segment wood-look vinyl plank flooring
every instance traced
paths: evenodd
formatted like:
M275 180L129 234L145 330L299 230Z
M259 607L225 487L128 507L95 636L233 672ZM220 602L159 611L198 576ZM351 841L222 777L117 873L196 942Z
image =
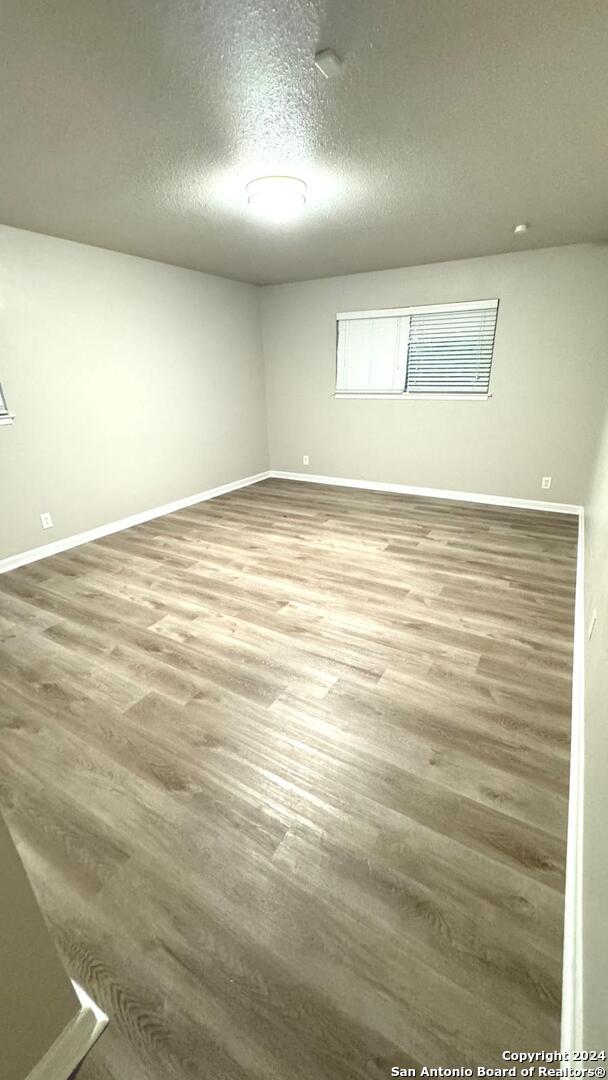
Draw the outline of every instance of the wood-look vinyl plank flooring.
M78 1080L378 1080L396 1066L500 1064L501 1050L558 1048L577 520L569 516L269 480L0 576L0 801L66 967L110 1015L111 1026L83 1064Z

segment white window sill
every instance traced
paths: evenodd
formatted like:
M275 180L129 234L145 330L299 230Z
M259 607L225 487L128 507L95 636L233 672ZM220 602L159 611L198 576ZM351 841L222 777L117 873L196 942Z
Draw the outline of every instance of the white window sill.
M395 394L387 393L383 394L379 393L358 393L341 391L335 392L333 396L338 399L363 400L432 400L436 401L445 400L488 400L493 396L489 393L483 394L421 394L405 393Z
M3 416L0 417L0 426L8 425L13 423L15 417L12 413L11 415Z

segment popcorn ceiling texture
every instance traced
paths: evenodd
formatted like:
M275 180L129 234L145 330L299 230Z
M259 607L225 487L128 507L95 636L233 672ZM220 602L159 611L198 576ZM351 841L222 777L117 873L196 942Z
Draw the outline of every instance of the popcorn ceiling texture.
M212 0L104 0L66 0L52 5L33 0L5 0L0 15L3 61L0 77L2 168L0 222L261 284L606 238L608 231L604 168L608 118L604 105L608 12L605 0L513 0L507 4L476 0ZM252 218L245 200L245 181L266 172L297 174L309 184L309 204L297 225L272 227ZM314 69L314 52L330 45L345 61L339 77L328 81ZM516 240L511 227L522 219L533 223L529 234Z

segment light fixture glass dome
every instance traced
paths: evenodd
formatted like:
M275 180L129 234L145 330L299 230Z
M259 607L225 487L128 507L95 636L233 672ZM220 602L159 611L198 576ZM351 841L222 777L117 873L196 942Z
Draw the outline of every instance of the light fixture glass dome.
M307 188L305 182L298 178L287 176L263 176L250 181L246 186L248 203L255 212L271 220L278 221L286 220L296 215L306 203L306 194Z

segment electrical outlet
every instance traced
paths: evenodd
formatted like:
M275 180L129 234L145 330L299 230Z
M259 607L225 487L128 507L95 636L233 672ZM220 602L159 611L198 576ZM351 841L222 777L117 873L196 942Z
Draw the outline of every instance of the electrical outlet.
M597 613L596 609L593 609L592 615L589 626L588 634L588 638L591 639L597 619Z
M52 517L50 512L44 512L40 514L40 518L42 525L43 529L48 529L53 527L53 522Z
M309 466L309 457L308 455L304 455L303 458L303 465Z
M546 477L542 477L541 484L541 489L550 489L552 481L552 477L548 476L544 476Z

